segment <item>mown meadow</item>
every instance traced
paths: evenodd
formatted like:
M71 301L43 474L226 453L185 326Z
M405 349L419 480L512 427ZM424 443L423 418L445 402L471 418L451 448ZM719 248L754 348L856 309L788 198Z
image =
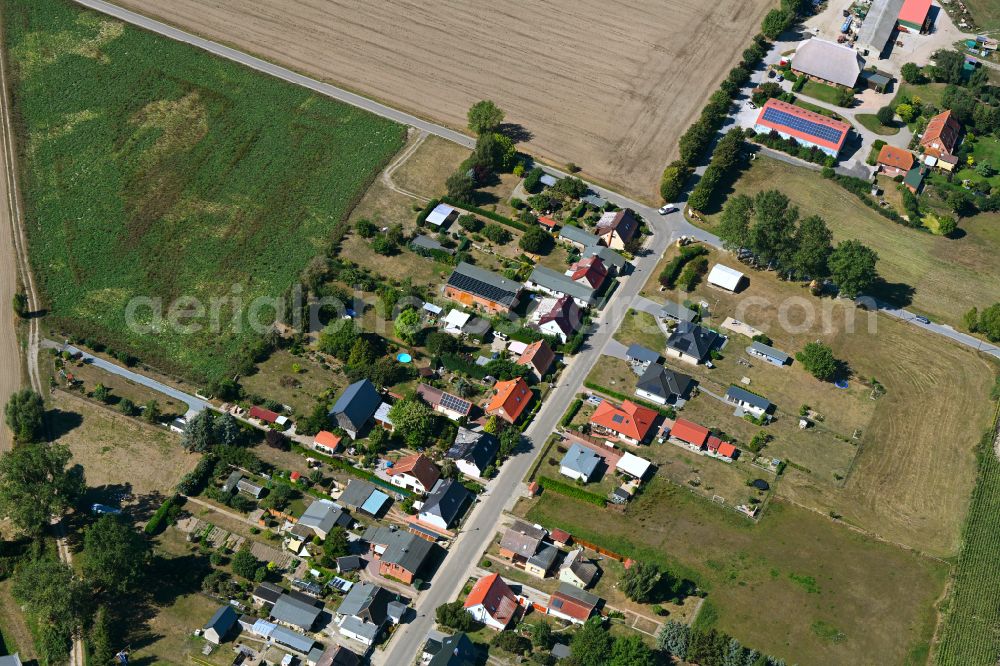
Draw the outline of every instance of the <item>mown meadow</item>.
M1 0L21 161L21 177L33 265L54 328L99 340L155 366L203 381L233 372L258 334L231 325L233 309L226 305L220 310L221 329L182 333L167 325L139 333L126 326L126 305L137 296L162 300L164 310L180 297L197 299L208 308L212 299L238 296L245 304L260 296L281 297L313 257L323 251L375 176L405 142L405 127L82 8L66 0ZM135 311L141 322L150 323L148 306Z

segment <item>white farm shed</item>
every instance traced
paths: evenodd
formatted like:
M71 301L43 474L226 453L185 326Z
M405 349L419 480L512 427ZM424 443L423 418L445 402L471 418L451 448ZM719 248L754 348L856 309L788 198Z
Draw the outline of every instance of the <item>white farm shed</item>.
M438 227L442 227L456 211L453 207L446 204L438 204L426 218L426 223Z
M716 264L709 273L708 278L708 283L712 285L729 291L734 292L738 289L745 276L741 272L721 264Z
M641 480L649 470L651 463L648 461L629 452L625 452L619 460L617 464L617 470L635 478Z

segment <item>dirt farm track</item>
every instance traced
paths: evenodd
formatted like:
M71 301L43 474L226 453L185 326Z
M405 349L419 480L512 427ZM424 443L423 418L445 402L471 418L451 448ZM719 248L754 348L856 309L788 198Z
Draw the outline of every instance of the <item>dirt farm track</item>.
M504 0L362 1L352 0L114 0L122 6L358 92L418 115L457 128L464 128L466 108L477 99L492 98L507 111L508 121L522 125L532 136L525 149L559 166L574 161L590 178L614 184L626 194L653 201L662 167L676 156L676 142L755 34L771 0Z

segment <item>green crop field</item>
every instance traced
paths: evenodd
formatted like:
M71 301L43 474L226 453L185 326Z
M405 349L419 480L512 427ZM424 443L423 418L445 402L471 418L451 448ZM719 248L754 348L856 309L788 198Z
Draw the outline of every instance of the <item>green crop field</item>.
M990 436L985 436L979 451L979 473L963 535L964 541L955 571L951 594L941 632L942 637L936 653L936 663L944 666L995 663L1000 652L1000 638L997 631L1000 626L1000 608L996 605L1000 594L1000 577L996 570L996 555L1000 538L1000 464L991 445Z
M5 36L11 66L15 116L22 157L21 170L33 265L55 327L101 340L151 363L198 379L230 372L256 334L230 326L236 306L222 305L220 329L185 334L160 325L147 335L126 327L126 306L135 296L162 299L164 311L180 297L194 297L211 312L210 299L238 295L245 305L258 297L277 297L285 293L311 258L327 249L334 230L347 216L378 172L404 143L406 129L395 123L83 9L66 0L2 0ZM149 322L149 308L140 308L139 321Z

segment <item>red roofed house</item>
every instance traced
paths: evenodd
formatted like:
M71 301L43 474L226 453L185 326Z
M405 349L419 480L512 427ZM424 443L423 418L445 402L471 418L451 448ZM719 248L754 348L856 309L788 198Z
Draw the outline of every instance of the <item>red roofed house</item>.
M419 493L429 493L440 476L440 471L430 459L420 453L399 459L391 468L385 470L392 484Z
M596 431L606 434L611 434L624 441L634 445L640 444L648 435L657 416L657 412L651 409L639 406L628 400L624 401L619 408L607 400L603 400L590 419L590 424Z
M329 455L333 455L338 450L342 438L328 431L323 430L317 433L314 437L312 444L312 448L318 452Z
M588 286L594 290L599 289L604 283L608 275L608 271L602 260L596 256L580 260L570 266L569 274L573 281Z
M516 362L519 365L523 365L528 366L539 381L546 374L551 367L555 359L555 355L551 348L545 340L539 340L527 346L522 354Z
M569 583L561 582L556 592L552 593L546 610L547 614L563 619L576 624L583 624L591 616L602 599Z
M538 219L538 223L544 227L550 230L554 230L558 226L558 222L554 219L550 217L544 216L540 216Z
M519 607L517 598L503 579L496 572L482 578L475 584L464 603L464 608L477 621L497 631L505 630L511 623Z
M565 295L557 299L543 299L536 311L538 329L543 333L556 336L564 343L577 332L582 322L582 314L572 297Z
M275 423L279 416L276 412L257 406L252 406L249 411L248 416L251 418L259 420L266 423Z
M767 101L761 109L754 128L757 132L767 134L774 131L784 138L791 138L806 146L814 146L826 154L836 157L842 148L851 129L848 124L773 98Z
M731 463L738 450L735 446L728 442L724 442L716 436L709 436L707 443L708 455L722 459Z
M677 419L670 433L671 438L675 439L683 443L695 451L701 451L709 436L709 429L684 419Z
M487 414L499 416L510 423L515 424L532 399L533 395L530 388L523 378L519 377L513 380L497 382L495 386L496 393L485 408Z
M881 148L877 158L877 163L883 173L891 178L900 175L905 176L914 165L915 161L915 157L909 151L886 144Z
M603 245L616 250L625 250L625 244L635 237L638 230L638 223L631 208L618 211L610 211L603 214L596 224L595 234Z
M898 23L901 31L927 32L930 26L928 21L931 4L931 0L905 0L898 16Z
M564 530L557 528L553 528L550 533L550 538L556 546L564 547L570 544L572 539L571 534Z
M956 147L961 131L961 125L954 117L949 109L932 118L928 123L920 142L925 154L939 158L945 155L951 155Z

